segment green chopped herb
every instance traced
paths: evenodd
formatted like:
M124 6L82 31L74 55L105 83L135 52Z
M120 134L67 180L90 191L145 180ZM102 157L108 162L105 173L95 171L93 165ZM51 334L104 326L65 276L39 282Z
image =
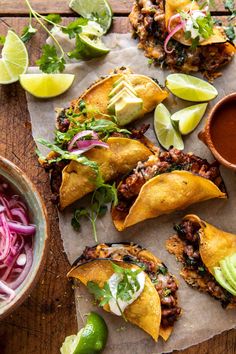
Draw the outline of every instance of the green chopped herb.
M227 36L230 41L234 41L235 39L235 29L233 25L229 25L229 26L225 28L225 32Z
M81 33L82 31L82 27L88 24L88 19L83 18L81 17L72 22L66 27L62 28L62 32L68 35L70 39L75 38L77 34Z
M0 45L4 45L6 38L5 36L1 35L0 36Z
M154 59L153 58L149 58L148 61L148 65L150 66L154 63Z
M232 19L236 16L236 12L235 7L234 0L224 0L224 5L225 9L230 11L231 15L230 19Z
M37 32L37 29L31 26L33 25L29 24L29 26L25 26L23 29L21 36L21 40L25 43L29 41Z
M45 15L44 20L52 24L53 25L61 23L62 19L60 15L58 14L50 14L46 16Z
M164 297L168 297L171 293L171 290L167 288L166 287L163 291L163 293Z
M65 67L65 60L63 57L59 57L57 53L56 47L53 45L45 44L42 48L42 55L40 59L36 61L36 64L39 65L40 70L41 70L46 73L54 73L63 72Z
M164 275L166 275L168 273L168 269L164 266L159 266L158 271L158 273L160 273Z

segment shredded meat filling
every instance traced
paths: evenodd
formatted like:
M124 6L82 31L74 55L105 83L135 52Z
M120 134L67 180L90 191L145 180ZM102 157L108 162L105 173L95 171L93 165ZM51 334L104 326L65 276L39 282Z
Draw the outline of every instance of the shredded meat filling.
M236 307L236 297L231 294L220 285L206 268L203 263L199 251L199 231L200 227L199 224L190 220L185 220L180 224L175 226L175 230L177 231L177 236L175 236L168 241L167 248L171 253L175 253L177 257L177 259L183 263L184 267L181 272L181 274L184 278L187 283L192 286L197 288L202 291L208 293L213 297L220 301L224 308L228 306L232 307ZM169 247L174 242L182 242L182 250L181 254L175 252Z
M178 286L173 276L169 274L166 266L162 263L157 264L151 260L147 260L142 254L142 250L140 246L127 247L118 245L114 247L103 244L93 247L86 247L82 255L76 263L76 265L79 265L94 259L101 258L108 258L114 260L121 261L121 260L135 264L144 268L146 273L147 273L155 287L160 297L162 314L161 323L163 327L167 327L172 326L177 319L181 312L181 310L178 306L177 299L177 294Z
M217 185L220 189L224 190L224 186L217 163L209 164L206 160L194 155L190 153L187 154L174 148L166 152L160 152L158 156L151 156L147 161L138 163L136 168L133 171L121 184L118 189L118 193L120 202L116 207L118 211L127 210L139 193L143 185L152 178L160 174L170 172L174 170L183 170L191 172L205 178L209 179Z
M144 49L146 57L153 59L156 64L163 66L163 65L171 69L186 72L191 72L202 71L209 78L217 76L214 73L222 66L226 64L232 59L233 53L228 50L228 46L224 43L220 44L214 44L197 47L196 49L183 45L172 38L169 44L174 50L170 53L166 53L164 49L164 42L168 34L166 28L165 22L164 1L162 0L137 0L134 5L131 13L129 17L135 34L139 39L139 47Z

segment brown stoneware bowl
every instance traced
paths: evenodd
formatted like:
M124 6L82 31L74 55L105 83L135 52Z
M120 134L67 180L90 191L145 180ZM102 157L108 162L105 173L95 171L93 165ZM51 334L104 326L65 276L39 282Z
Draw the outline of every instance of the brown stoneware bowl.
M230 94L219 101L213 108L210 112L205 125L204 129L198 135L199 139L203 141L208 147L211 151L217 161L226 167L232 169L236 171L236 105L236 92L231 94ZM232 149L234 145L235 149Z
M45 263L47 249L48 247L48 229L46 208L36 188L28 178L18 167L8 160L0 156L0 174L19 195L21 196L28 206L31 222L36 225L36 232L33 245L33 263L29 272L26 278L20 286L16 290L16 295L12 301L8 302L0 302L0 320L1 320L8 315L20 305L29 295L38 280Z

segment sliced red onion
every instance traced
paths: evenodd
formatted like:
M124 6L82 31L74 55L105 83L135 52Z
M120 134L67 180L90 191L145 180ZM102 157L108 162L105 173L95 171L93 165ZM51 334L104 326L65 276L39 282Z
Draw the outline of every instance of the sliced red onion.
M13 217L17 217L23 225L28 225L28 219L25 212L22 208L15 208L11 209L11 212Z
M182 22L180 23L184 22L181 20L181 18L180 14L174 14L176 15L172 15L169 20L168 23L168 27L167 29L169 33L173 30L171 30L171 25L173 21L173 20L178 19Z
M32 250L29 245L26 244L25 246L26 262L25 266L22 272L16 280L8 284L13 290L17 289L19 285L23 284L22 283L25 279L28 274L30 269L33 262L33 255Z
M184 28L184 23L180 23L182 24L177 25L168 35L165 40L164 45L164 49L166 53L171 54L174 50L174 48L171 49L173 50L168 50L168 48L167 47L170 40L174 35L176 33L180 30Z
M15 296L15 291L7 285L2 281L0 281L0 291L9 296L7 300L8 300L9 303Z
M78 147L78 149L75 148L70 151L70 152L78 155L82 154L87 151L93 148L94 147L98 147L109 148L109 145L101 141L97 140L83 140L85 141L80 141L76 143Z
M17 259L16 263L18 264L16 265L23 266L26 264L26 255L24 254L20 254Z
M91 139L98 139L98 134L92 130L87 130L77 133L69 143L68 146L68 151L71 151L73 149L74 145L77 141L78 140L82 138L87 136L91 136Z
M35 225L25 225L12 221L7 221L8 226L11 231L16 232L23 235L31 236L35 234L36 230L36 229Z

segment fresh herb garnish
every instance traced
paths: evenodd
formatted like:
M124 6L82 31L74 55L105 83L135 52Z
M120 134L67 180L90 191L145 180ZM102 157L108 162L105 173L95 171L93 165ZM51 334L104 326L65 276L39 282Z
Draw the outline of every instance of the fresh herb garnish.
M131 300L136 292L140 289L140 285L137 279L138 274L144 270L140 269L134 270L126 268L121 267L116 264L111 262L115 273L120 275L120 280L117 288L116 299L112 294L108 282L105 282L104 286L101 289L96 282L90 281L87 284L88 289L94 296L97 301L99 301L99 306L103 306L109 303L110 299L114 299L123 317L125 317L120 308L118 300L121 300L127 302Z
M229 26L225 28L225 32L229 40L232 41L236 38L235 33L235 29L233 25L229 25Z
M236 16L236 12L234 2L234 0L224 0L224 5L225 9L230 11L231 14L230 19L232 19Z
M167 288L164 288L163 293L164 297L168 297L171 293L171 290Z
M30 23L29 25L24 27L21 35L21 40L25 43L29 41L37 32L37 29L32 26Z
M62 19L60 15L58 14L50 14L44 17L45 21L46 21L54 25L57 24L61 23Z
M59 57L57 53L56 47L53 45L45 44L42 48L42 55L40 59L35 62L39 66L40 70L46 73L54 73L63 72L65 68L65 60L63 57Z
M168 273L168 269L164 266L159 266L158 270L157 271L157 272L162 274L165 275Z
M73 217L71 223L76 232L80 230L80 221L82 217L85 217L91 222L95 241L98 242L97 234L96 225L97 218L105 215L107 211L107 204L113 202L116 206L118 201L117 196L117 190L114 183L113 185L104 183L104 182L100 175L99 176L96 182L97 186L96 190L92 194L90 205L87 209L83 207L75 209Z
M0 45L4 45L6 38L5 36L1 35L0 36Z
M68 35L70 39L75 38L77 34L78 34L82 32L82 26L84 26L88 24L88 19L83 18L79 18L69 24L67 27L62 28L62 31L63 33Z

